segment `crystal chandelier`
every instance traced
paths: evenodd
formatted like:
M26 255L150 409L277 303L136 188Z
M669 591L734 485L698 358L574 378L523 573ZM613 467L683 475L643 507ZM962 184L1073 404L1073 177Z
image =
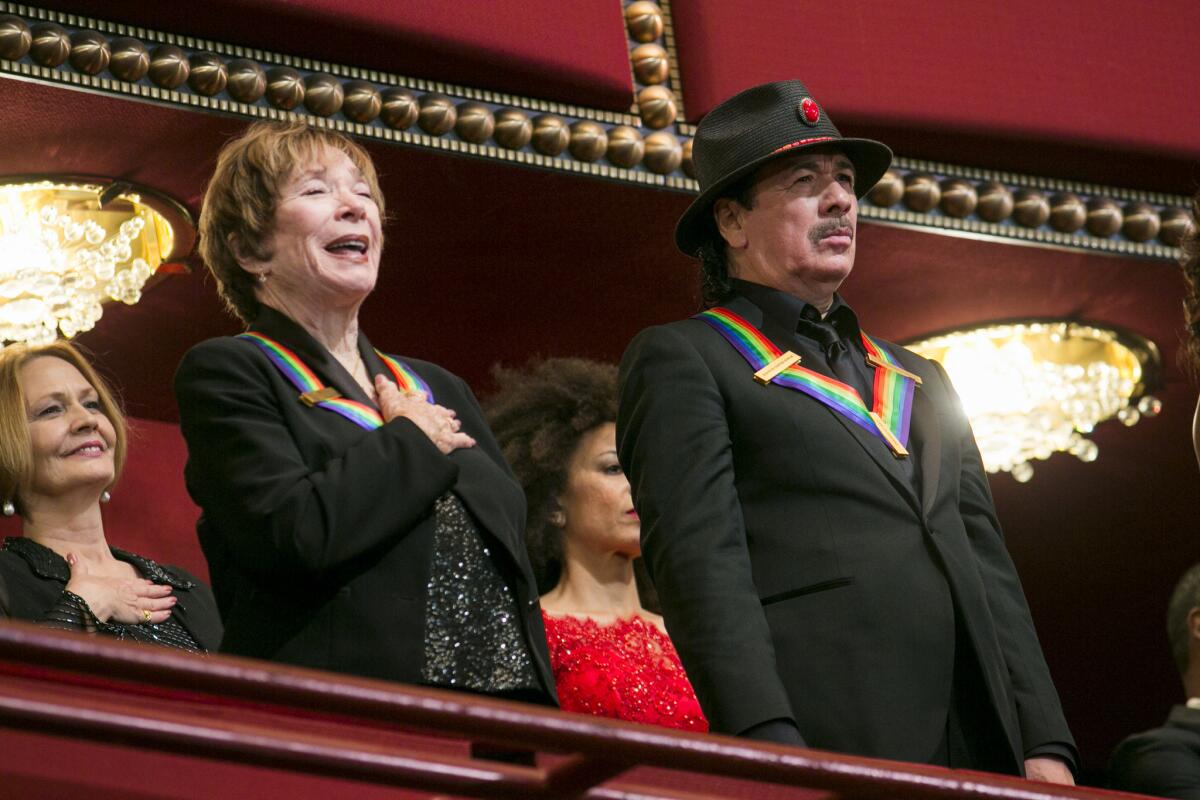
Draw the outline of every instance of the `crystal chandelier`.
M1114 417L1126 425L1135 425L1141 418L1157 416L1162 402L1146 392L1156 383L1161 362L1157 348L1150 340L1090 324L1059 320L1033 320L1003 323L950 332L907 344L911 350L942 363L953 382L972 427L988 472L1008 471L1021 483L1033 477L1032 460L1048 458L1053 452L1069 452L1087 463L1098 457L1098 445L1086 437L1097 424Z
M189 249L195 234L185 208L148 190L122 182L92 178L23 178L0 180L0 343L23 342L42 345L62 336L68 338L92 328L102 315L101 303L111 300L136 304L146 283L181 244Z

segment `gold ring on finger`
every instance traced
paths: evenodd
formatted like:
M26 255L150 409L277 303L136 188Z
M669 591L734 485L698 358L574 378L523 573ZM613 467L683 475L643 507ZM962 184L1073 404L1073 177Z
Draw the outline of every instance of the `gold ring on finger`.
M149 623L151 620L152 615L150 610L146 609L142 609L141 612L144 622Z

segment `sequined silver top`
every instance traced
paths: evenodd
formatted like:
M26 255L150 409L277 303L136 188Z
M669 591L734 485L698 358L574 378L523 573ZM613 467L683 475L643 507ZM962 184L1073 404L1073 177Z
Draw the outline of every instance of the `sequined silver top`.
M538 689L539 681L522 631L519 606L513 591L505 582L478 530L460 499L452 493L446 493L435 503L436 525L431 577L427 588L426 619L422 681L436 686L493 693L525 689Z

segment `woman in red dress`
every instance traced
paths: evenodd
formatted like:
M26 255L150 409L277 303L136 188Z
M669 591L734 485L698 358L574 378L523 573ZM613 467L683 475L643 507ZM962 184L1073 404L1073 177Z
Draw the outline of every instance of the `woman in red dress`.
M500 389L488 406L489 423L526 493L528 505L526 540L541 594L541 605L560 704L564 710L695 731L706 731L708 726L660 616L644 607L633 565L640 552L640 524L631 499L630 487L617 458L615 436L617 372L614 366L580 359L551 359L532 363L525 371L496 369Z

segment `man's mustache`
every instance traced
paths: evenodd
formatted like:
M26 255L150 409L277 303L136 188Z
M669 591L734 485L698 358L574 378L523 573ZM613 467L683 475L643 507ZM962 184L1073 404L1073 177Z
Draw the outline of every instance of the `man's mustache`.
M845 230L853 241L855 234L854 226L848 217L844 216L834 220L827 220L817 224L809 232L808 237L813 244L817 244L823 239L841 230Z

